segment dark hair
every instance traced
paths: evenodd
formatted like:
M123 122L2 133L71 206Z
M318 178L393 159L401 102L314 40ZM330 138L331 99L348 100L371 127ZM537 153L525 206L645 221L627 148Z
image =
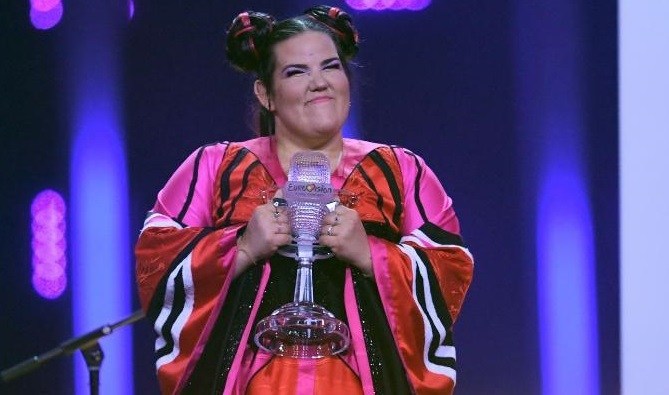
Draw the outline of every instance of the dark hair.
M272 16L260 12L248 11L240 13L232 22L227 32L226 53L231 64L237 69L244 72L254 73L267 89L271 92L273 85L272 77L275 66L275 58L273 49L276 44L303 32L310 31L316 31L324 33L331 37L336 47L346 73L349 73L348 63L356 54L358 50L358 35L350 17L347 13L336 7L322 5L309 8L302 15L276 22ZM274 118L272 113L261 106L259 117L259 127L261 136L274 134Z

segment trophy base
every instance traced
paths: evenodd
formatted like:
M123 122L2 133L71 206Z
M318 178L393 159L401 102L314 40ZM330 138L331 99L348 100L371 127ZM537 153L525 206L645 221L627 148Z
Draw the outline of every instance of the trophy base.
M350 341L349 329L346 324L339 320L331 313L321 306L309 303L289 303L276 310L269 316L261 320L256 326L255 343L259 348L276 355L295 358L315 359L339 354L348 348Z

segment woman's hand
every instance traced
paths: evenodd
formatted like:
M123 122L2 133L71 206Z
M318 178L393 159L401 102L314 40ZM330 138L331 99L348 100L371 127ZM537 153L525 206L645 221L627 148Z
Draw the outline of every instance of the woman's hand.
M357 211L340 204L338 204L334 210L326 215L323 221L319 243L329 247L338 258L356 267L368 276L373 276L373 269L371 257L371 253L368 242L367 236Z
M279 190L272 201L259 206L254 210L252 215L242 236L238 238L237 243L236 274L238 274L257 262L262 261L275 253L279 247L290 243L292 239L290 224L286 212L285 205L281 205L281 191Z

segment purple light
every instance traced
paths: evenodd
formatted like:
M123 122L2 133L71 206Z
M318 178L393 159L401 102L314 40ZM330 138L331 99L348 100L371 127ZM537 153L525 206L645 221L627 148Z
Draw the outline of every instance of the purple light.
M407 9L412 1L413 0L397 0L393 2L393 3L390 7L390 9L395 10L400 10Z
M31 229L33 233L33 244L42 244L49 243L53 244L61 242L64 242L64 221L58 223L53 226L46 225L40 224L33 219L33 221L31 225ZM59 231L56 232L50 231L56 227Z
M537 218L538 297L539 307L543 394L547 395L568 393L570 389L577 388L585 394L598 394L599 390L596 378L598 374L597 349L597 316L594 274L595 262L591 212L589 207L587 190L581 168L572 165L575 160L569 161L554 160L544 173L538 197Z
M30 0L31 7L37 11L42 12L47 12L51 10L60 4L62 2L59 0Z
M36 237L34 236L32 244L33 254L33 266L44 264L54 264L60 261L65 255L65 244L64 240L60 240L56 244L47 239L54 239L57 237ZM38 238L48 240L45 242L38 242ZM51 229L43 233L54 233Z
M347 0L347 3L350 8L357 10L364 10L368 9L368 6L366 5L364 0Z
M58 2L54 7L46 11L42 11L35 7L31 7L30 12L30 19L32 24L36 29L43 30L47 30L53 27L59 23L62 17L63 13L63 7L62 3Z
M431 0L416 0L412 1L409 1L406 9L413 11L418 11L426 8L431 4Z
M394 2L393 0L388 1L382 0L378 0L372 3L374 4L370 7L370 8L374 10L384 10L390 8Z
M129 20L132 20L134 16L135 12L135 5L133 0L128 0L128 14Z
M47 299L56 299L64 292L67 286L67 279L63 268L56 264L43 264L35 267L35 270L32 276L32 285L39 295Z
M35 198L31 206L31 215L41 224L59 222L64 218L65 208L65 203L60 194L52 190L47 189L39 193Z
M38 294L49 299L55 299L63 293L67 285L65 270L67 262L65 254L66 246L65 231L66 227L65 214L66 207L64 201L58 193L52 190L44 190L35 197L31 206L32 225L32 240L31 244L33 253L32 262L33 273L32 278L33 287Z
M77 12L71 14L71 23L67 24L64 51L67 55L63 69L69 101L70 149L70 214L71 260L72 329L75 334L85 333L105 322L115 321L131 313L133 296L131 275L132 271L128 214L128 188L122 116L123 108L122 81L123 59L118 55L123 43L122 37L129 11L127 1L88 0L76 2ZM105 354L100 393L132 395L133 391L132 331L124 329L100 341ZM75 386L73 394L90 394L89 376L83 358L76 358L74 366ZM86 35L80 34L76 26L86 26Z
M376 11L391 10L403 10L416 11L424 9L431 4L431 0L345 0L348 6L356 10L372 10Z

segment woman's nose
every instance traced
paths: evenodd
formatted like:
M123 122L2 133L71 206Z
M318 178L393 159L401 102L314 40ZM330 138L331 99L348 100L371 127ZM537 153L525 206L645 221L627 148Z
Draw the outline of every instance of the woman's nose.
M328 85L328 82L320 71L316 71L311 73L311 77L310 84L309 86L310 90L316 91L326 89Z

